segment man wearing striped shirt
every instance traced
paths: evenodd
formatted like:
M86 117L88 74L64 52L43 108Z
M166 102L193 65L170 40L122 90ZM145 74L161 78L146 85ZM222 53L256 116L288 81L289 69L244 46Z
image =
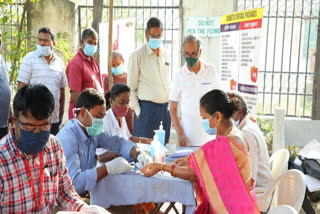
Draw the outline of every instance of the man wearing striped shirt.
M60 124L61 124L64 112L65 94L65 88L67 85L64 63L60 57L53 53L53 49L55 45L54 36L50 29L46 27L44 27L39 30L38 43L36 51L31 52L26 55L21 65L19 73L17 78L18 84L18 90L22 87L27 84L33 84L40 83L46 86L54 96L54 101L55 105L51 121L51 134L55 135L58 133Z

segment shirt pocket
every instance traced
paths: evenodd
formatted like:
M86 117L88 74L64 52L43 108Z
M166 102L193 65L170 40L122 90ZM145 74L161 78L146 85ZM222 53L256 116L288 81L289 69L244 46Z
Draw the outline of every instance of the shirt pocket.
M213 89L213 84L211 82L205 81L201 81L200 84L200 86L202 94L205 94Z
M44 203L51 207L53 207L55 204L57 196L58 198L59 185L59 181L58 174L54 172L50 172L49 169L50 168L45 168L44 171L43 189L44 199Z

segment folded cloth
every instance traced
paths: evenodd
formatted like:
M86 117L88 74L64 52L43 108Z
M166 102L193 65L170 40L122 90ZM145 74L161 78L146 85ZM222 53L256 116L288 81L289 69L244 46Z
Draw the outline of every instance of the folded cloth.
M174 158L187 157L194 151L190 149L184 149L182 150L178 150L174 153L168 156L171 158Z

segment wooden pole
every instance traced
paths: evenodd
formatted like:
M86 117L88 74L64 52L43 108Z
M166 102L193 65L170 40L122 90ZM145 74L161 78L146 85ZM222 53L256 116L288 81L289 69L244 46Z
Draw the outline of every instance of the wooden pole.
M315 63L314 76L313 81L312 108L312 120L320 120L320 18L319 18L318 23L317 39ZM320 10L319 12L319 17L320 17Z
M112 43L113 25L113 0L109 0L109 34L108 51L108 75L109 85L109 89L110 91L113 85L112 64Z

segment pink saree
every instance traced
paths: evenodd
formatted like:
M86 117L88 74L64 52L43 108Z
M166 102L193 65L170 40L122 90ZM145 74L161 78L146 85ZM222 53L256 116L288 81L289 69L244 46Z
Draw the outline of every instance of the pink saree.
M254 192L252 187L249 191L248 187L253 186L253 181L251 178L251 166L250 157L231 137L219 136L216 140L210 141L189 156L189 166L194 169L199 182L193 184L194 185L198 205L195 214L219 214L230 213L235 214L242 213L251 214L260 212L256 205Z

